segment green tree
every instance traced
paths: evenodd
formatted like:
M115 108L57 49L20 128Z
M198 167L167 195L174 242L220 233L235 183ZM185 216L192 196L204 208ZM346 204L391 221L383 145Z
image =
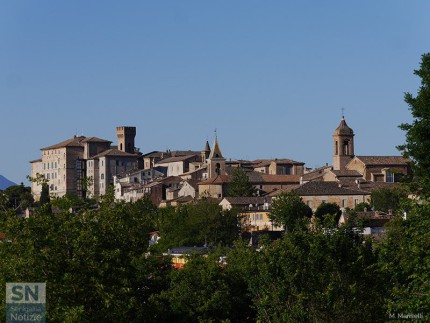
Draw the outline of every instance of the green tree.
M5 203L4 208L12 208L16 210L23 210L30 206L35 202L32 196L30 187L25 187L23 183L19 185L10 186L2 192L7 202Z
M361 202L363 203L359 203L355 206L354 211L357 212L362 212L366 210L369 211L371 211L371 206L370 204L366 202Z
M426 196L430 195L430 157L429 159L430 143L429 137L430 131L430 52L422 55L422 59L420 65L420 69L414 71L414 74L421 78L421 85L415 98L411 93L405 93L404 97L405 101L409 106L413 119L412 123L404 123L399 126L402 130L406 131L406 143L397 147L402 151L404 156L412 159L413 163L414 185L412 186L414 190Z
M156 227L160 232L161 238L155 248L161 251L165 251L169 248L177 246L189 246L216 245L220 244L225 245L231 245L238 236L240 231L239 220L236 210L224 210L217 204L203 199L194 204L186 205L176 208L166 208L158 210L157 215Z
M336 203L323 203L318 206L318 207L315 212L316 219L317 218L321 220L324 220L324 216L328 215L333 216L334 223L337 224L342 213L339 207Z
M294 230L296 226L302 223L304 219L312 217L312 212L311 208L304 203L301 198L297 193L293 192L289 192L287 193L282 193L274 199L272 201L272 211L269 216L272 221L278 226L284 226L289 231Z
M249 182L249 179L246 173L242 168L238 167L233 170L232 179L228 186L228 195L234 197L251 196L255 195L256 191L255 187Z
M29 181L41 186L42 187L41 192L40 200L39 201L39 205L42 206L49 203L50 202L49 185L49 180L44 177L44 175L37 173L35 178L28 176L26 177Z
M221 250L217 250L214 254L211 254L206 257L199 255L192 256L182 270L172 272L172 276L170 288L162 293L156 298L160 302L164 303L170 310L170 318L165 321L178 322L240 322L253 321L253 312L250 306L251 300L244 291L246 290L246 285L244 280L239 273L229 266L223 267L219 261L219 256L222 255Z
M371 196L371 203L374 210L378 211L389 212L389 210L395 213L399 211L399 209L402 204L403 200L407 199L407 194L405 190L400 188L396 188L392 189L388 188L383 188L376 190L372 191Z
M416 204L408 214L406 220L401 217L399 217L389 223L387 235L380 248L380 263L381 269L386 273L389 280L390 291L386 294L389 312L394 313L423 313L427 318L430 313L430 232L428 228L430 227L430 204L420 205Z
M0 263L0 291L4 294L4 281L47 281L47 311L49 320L57 322L142 322L150 319L145 315L156 315L150 311L149 297L153 294L161 292L167 285L167 277L171 267L167 260L154 257L145 257L154 214L154 207L147 199L134 203L106 203L96 210L83 209L79 212L60 211L48 216L34 216L25 220L9 214L2 217L4 231L10 243L0 243L0 257L9 261ZM4 317L4 308L0 308L0 315Z
M377 253L371 241L356 233L351 225L347 224L329 233L320 226L312 231L306 229L298 228L274 243L266 246L258 252L248 248L237 248L229 258L233 265L242 269L242 276L248 281L248 291L257 312L256 321L263 322L372 322L383 321L386 316L384 305L384 298L386 291L385 277L377 267ZM240 266L234 263L240 261Z

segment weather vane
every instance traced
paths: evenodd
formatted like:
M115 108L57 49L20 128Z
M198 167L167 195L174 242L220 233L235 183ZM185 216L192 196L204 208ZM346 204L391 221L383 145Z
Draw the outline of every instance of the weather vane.
M344 113L345 109L343 107L341 108L342 118L344 118Z

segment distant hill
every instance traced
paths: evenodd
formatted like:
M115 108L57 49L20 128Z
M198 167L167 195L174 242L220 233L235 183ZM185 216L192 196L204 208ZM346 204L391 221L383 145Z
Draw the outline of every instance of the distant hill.
M0 190L4 190L10 186L12 186L17 185L17 184L11 181L4 177L5 176L0 175Z

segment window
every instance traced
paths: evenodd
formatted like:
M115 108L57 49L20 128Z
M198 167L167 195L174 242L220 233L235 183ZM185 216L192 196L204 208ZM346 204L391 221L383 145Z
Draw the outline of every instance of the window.
M101 174L101 178L103 181L104 177L104 174Z
M349 155L349 141L347 140L346 139L343 143L343 155Z
M357 199L354 200L354 204L356 207L359 203L359 200Z
M393 183L395 181L395 177L393 172L389 171L387 171L386 174L386 182Z
M221 166L220 163L216 163L215 172L218 176L219 175L221 174L221 168L220 170Z
M311 202L310 200L306 202L307 206L311 208L312 208L312 200Z
M342 206L344 209L347 205L347 201L348 200L344 199L342 201Z

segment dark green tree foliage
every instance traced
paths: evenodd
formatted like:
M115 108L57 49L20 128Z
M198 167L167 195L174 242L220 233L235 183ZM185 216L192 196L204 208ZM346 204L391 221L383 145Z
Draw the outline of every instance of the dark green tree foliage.
M405 157L413 158L413 171L415 182L418 185L413 187L421 194L428 196L430 193L430 160L429 156L430 148L430 53L422 54L422 58L419 70L415 70L414 74L421 78L421 85L415 98L411 93L405 93L404 99L409 106L413 119L412 124L404 123L399 126L402 130L406 131L406 143L397 147L403 152Z
M16 216L4 215L2 228L10 243L0 243L0 258L9 260L0 262L0 290L4 295L4 282L19 281L47 281L47 311L49 320L57 322L141 322L144 318L136 317L136 313L150 313L149 297L165 288L165 278L171 267L167 260L159 258L147 258L143 256L147 249L155 209L149 201L141 201L133 204L121 203L103 204L99 210L83 210L76 214L65 211L46 216L40 213L28 219L19 220ZM4 307L0 315L4 317Z
M301 198L297 193L293 192L288 193L281 193L279 196L272 200L272 211L270 215L270 219L277 225L281 225L285 226L288 231L294 230L296 226L302 224L304 219L312 217L312 212L311 208L304 203Z
M39 205L42 206L50 202L49 186L47 183L43 183L42 186L41 194L39 202Z
M315 212L315 215L318 219L323 220L324 216L329 215L334 217L334 220L336 224L337 224L342 213L339 207L336 203L323 203L318 206L318 207Z
M185 205L177 208L170 208L160 209L158 213L157 226L160 232L161 238L155 248L161 251L166 251L168 248L182 246L197 246L210 245L214 246L219 244L226 245L231 245L234 240L238 237L240 229L239 224L239 219L235 210L224 210L217 204L203 199L194 204Z
M370 204L366 202L362 202L362 203L357 204L354 209L355 212L362 212L366 210L369 211L371 211L371 206Z
M249 179L245 171L241 168L235 168L232 175L232 179L228 186L228 195L234 197L240 197L251 196L255 195L256 191L255 187L249 182Z
M407 199L407 192L400 188L389 189L391 188L380 188L382 189L372 191L371 196L371 203L375 211L389 212L390 209L393 213L401 212L400 207L402 204L403 200Z
M427 319L430 314L430 207L429 203L424 205L415 205L404 220L400 217L390 223L388 234L381 247L381 256L379 264L389 279L390 292L387 295L389 313L423 313Z
M299 229L286 233L284 238L271 245L266 246L259 252L239 248L229 255L229 263L242 269L243 275L248 282L248 289L257 313L256 321L267 322L374 322L383 321L386 316L384 305L384 297L387 286L381 273L376 266L377 256L371 242L354 232L351 226L346 225L329 233L320 227L314 231ZM234 263L238 261L240 265Z
M33 206L34 200L32 196L30 187L25 187L22 182L20 185L11 186L6 189L2 192L0 192L2 196L0 199L0 208L5 209L3 210L10 209L14 209L23 211L28 207Z
M232 268L228 266L224 267L219 261L219 256L223 254L218 251L206 257L196 255L192 257L183 269L172 272L172 276L170 288L154 298L166 308L170 308L169 317L164 321L175 322L240 322L253 321L253 312L250 307L251 303L251 299L246 295L246 284L243 278Z

